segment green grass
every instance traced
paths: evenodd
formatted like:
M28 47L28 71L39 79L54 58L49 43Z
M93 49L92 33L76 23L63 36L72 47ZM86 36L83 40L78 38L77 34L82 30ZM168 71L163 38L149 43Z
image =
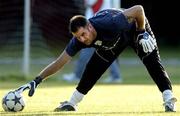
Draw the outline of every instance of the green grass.
M170 116L180 116L180 104L177 103L177 113L165 113L162 105L162 101L161 94L155 85L138 85L134 84L134 85L119 84L111 85L112 84L107 85L97 84L88 94L78 106L78 112L53 112L53 109L60 104L58 103L69 99L76 86L77 85L71 84L64 84L53 82L54 83L48 82L42 84L36 91L35 95L31 98L27 96L27 90L23 94L26 100L26 104L25 109L21 112L14 113L4 112L0 106L0 115L5 116L17 115L18 116L22 115L29 116L37 115L38 116L43 115L47 116L58 115L70 115L82 116L86 115L95 116L120 116L118 115L127 116L140 116L138 115L147 116L165 116L163 115ZM22 84L23 83L8 83L6 82L0 85L0 99L6 93L11 90ZM180 92L179 91L180 85L173 85L175 96L180 96Z

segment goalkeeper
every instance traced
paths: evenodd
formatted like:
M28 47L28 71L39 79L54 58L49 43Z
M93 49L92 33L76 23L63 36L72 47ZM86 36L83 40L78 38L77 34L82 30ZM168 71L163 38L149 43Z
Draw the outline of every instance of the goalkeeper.
M116 9L108 9L100 11L91 18L87 20L84 16L78 15L72 17L70 21L69 28L73 35L73 37L68 44L65 49L59 57L54 61L42 70L36 78L32 81L20 87L17 91L23 92L24 90L29 89L29 96L33 95L38 84L39 84L49 76L55 73L59 70L79 51L84 48L92 47L96 48L95 52L90 59L87 65L79 83L76 89L72 95L69 101L66 101L60 104L61 105L54 110L57 111L73 111L77 110L77 105L94 85L101 76L111 64L127 46L131 47L139 57L147 69L150 75L158 87L162 94L165 110L167 112L175 112L175 106L176 98L173 96L171 83L167 74L161 63L160 57L155 37L145 16L144 10L141 5L135 5L130 8L122 10Z

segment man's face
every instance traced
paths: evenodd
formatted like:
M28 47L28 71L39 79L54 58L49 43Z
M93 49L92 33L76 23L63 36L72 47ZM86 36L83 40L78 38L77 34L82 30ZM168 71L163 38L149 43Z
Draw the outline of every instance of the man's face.
M93 39L94 41L97 35L96 31L95 30L91 24L90 23L88 24L84 27L80 27L77 31L78 32L72 33L73 35L74 36L81 42L87 45L90 45L93 41Z

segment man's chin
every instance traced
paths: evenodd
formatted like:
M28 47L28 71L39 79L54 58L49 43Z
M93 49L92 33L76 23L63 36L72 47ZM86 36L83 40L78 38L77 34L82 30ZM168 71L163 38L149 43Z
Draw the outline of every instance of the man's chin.
M91 42L87 42L84 44L89 45L91 44Z

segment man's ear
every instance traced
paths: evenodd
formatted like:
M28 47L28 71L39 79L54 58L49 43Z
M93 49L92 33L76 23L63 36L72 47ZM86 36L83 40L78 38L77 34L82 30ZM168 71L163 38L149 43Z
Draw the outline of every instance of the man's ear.
M92 27L91 23L89 23L87 24L88 30L92 30L93 29L93 25Z

